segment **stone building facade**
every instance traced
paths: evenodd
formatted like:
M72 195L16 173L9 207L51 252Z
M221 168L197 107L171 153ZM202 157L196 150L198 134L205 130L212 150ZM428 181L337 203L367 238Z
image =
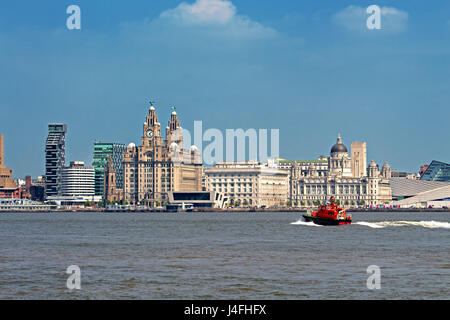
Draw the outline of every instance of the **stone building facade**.
M119 202L123 201L123 188L119 188L117 184L117 174L115 165L111 155L108 158L106 167L105 168L103 176L104 180L103 185L103 200L111 202Z
M140 147L131 142L127 147L123 157L124 171L124 198L126 202L131 203L162 204L168 200L168 191L202 191L202 172L203 168L201 155L195 146L185 149L180 123L176 111L172 112L168 125L165 130L165 140L161 134L161 127L154 106L151 106L143 126L143 133Z
M19 198L21 195L21 189L12 177L12 169L6 167L4 160L4 136L0 133L0 198Z
M327 169L324 170L325 160L315 162L311 161L307 170L301 165L306 162L290 161L288 168L290 175L290 182L289 199L295 206L304 206L308 207L315 206L319 203L324 203L332 196L342 204L350 206L363 205L370 205L374 206L388 203L392 201L392 193L389 181L391 174L390 166L385 162L381 172L373 160L367 169L361 169L366 167L365 159L366 155L366 147L365 143L352 144L353 149L352 154L359 159L355 160L349 157L347 148L342 142L342 138L339 136L336 144L332 146L329 157L327 159ZM284 165L286 168L286 161Z
M253 207L269 207L285 205L288 198L289 190L289 175L288 171L277 168L271 168L261 164L257 161L246 161L244 162L222 162L215 165L204 170L205 182L205 186L206 190L221 193L229 204L236 203Z

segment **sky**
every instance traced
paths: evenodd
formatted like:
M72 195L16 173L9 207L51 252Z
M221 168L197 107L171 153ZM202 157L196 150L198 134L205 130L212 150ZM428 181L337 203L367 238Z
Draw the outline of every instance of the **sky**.
M356 0L286 1L249 0L129 1L90 0L84 1L12 0L0 2L0 133L5 135L5 162L16 178L43 175L45 171L45 143L48 122L67 123L66 161L84 161L91 166L94 141L102 141L139 144L149 100L154 100L157 114L164 129L171 114L170 106L175 105L182 127L193 131L194 120L203 120L203 129L280 129L280 157L290 159L316 159L321 155L328 155L339 133L349 150L352 141L367 141L368 161L373 160L381 167L386 160L394 170L417 172L420 166L435 160L450 162L450 1L372 1ZM366 7L376 4L381 8L381 30L368 30ZM81 10L81 30L68 30L66 8L77 4Z

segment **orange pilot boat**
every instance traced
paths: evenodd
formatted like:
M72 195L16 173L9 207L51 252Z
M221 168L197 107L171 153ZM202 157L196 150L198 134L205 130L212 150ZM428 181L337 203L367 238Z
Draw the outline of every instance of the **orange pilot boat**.
M345 209L338 206L338 204L334 203L334 197L331 197L329 204L323 205L319 205L317 211L308 212L307 214L303 215L303 217L307 222L311 221L316 224L323 225L340 225L351 224L352 219L351 215L347 213Z

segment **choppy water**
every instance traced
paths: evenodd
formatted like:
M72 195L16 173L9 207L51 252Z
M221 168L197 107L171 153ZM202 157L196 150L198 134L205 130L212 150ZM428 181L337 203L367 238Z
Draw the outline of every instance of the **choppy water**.
M187 214L115 213L9 213L0 215L0 299L322 299L450 299L450 213L352 213L354 224L345 226L319 226L299 220L301 213L191 213ZM68 265L78 265L81 269L81 290L70 291L66 287ZM366 271L369 265L378 265L381 269L381 290L368 290L366 284L369 275Z

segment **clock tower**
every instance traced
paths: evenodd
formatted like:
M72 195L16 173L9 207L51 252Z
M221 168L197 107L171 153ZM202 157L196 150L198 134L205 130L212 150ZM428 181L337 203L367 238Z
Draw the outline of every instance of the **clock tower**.
M161 127L152 102L143 125L143 132L141 138L141 145L137 146L132 143L129 144L123 158L124 170L124 190L123 194L125 201L133 203L142 203L154 206L158 206L168 201L168 192L175 191L202 191L202 160L197 148L185 149L183 141L182 130L174 106L165 134L165 140L161 134Z
M149 108L149 112L146 117L146 121L143 126L143 134L141 140L142 146L146 146L153 147L162 146L161 127L156 114L155 109L153 105Z

